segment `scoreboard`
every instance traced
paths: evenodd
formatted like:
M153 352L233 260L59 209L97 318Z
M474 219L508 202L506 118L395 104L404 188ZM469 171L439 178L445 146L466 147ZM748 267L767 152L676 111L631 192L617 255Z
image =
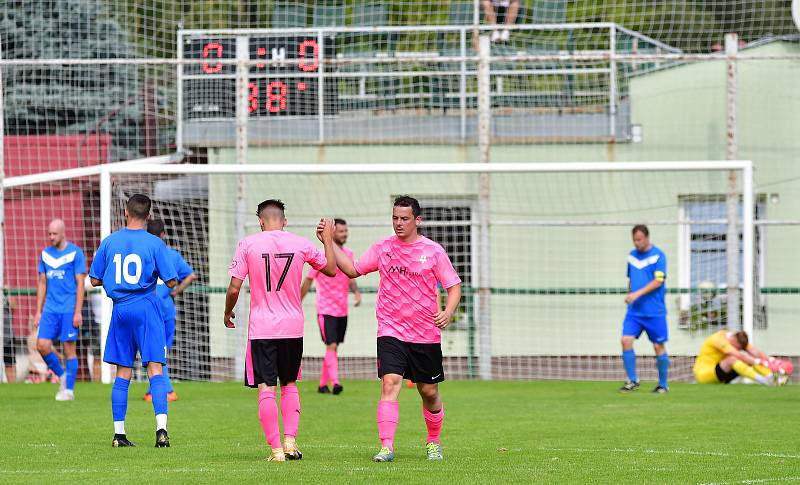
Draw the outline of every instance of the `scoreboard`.
M335 57L332 38L323 40L315 34L293 35L267 33L216 35L212 31L193 33L179 33L179 44L183 58L204 61L179 66L183 101L183 119L188 120L211 119L233 119L236 115L236 90L237 64L226 64L219 61L239 59L273 61L251 64L248 70L247 98L249 117L269 117L284 116L311 117L319 115L320 94L325 104L324 114L336 114L338 110L338 91L335 79L321 77L321 59Z

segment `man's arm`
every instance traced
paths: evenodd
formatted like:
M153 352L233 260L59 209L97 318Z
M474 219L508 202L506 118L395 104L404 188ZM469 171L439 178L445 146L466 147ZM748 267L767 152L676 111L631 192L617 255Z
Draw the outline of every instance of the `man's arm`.
M102 280L92 277L90 277L90 282L93 287L97 287L102 286Z
M747 352L734 349L725 353L728 355L731 355L744 362L749 365L753 365L757 363L755 357L751 355Z
M37 283L37 287L36 308L34 319L34 324L38 325L40 320L46 295L47 289L47 281L45 273L39 273L39 278Z
M313 282L314 281L310 278L305 278L301 286L301 301L303 300L309 291Z
M86 274L75 274L76 286L76 302L73 315L73 328L79 328L82 324L82 312L85 295L85 287L84 289Z
M197 279L197 275L193 272L182 280L175 287L171 293L171 296L175 297L182 293L191 283Z
M447 293L447 302L444 310L437 312L434 316L434 324L441 329L443 329L448 326L460 302L461 294L461 284L457 284L446 289Z
M234 309L235 306L238 301L239 296L243 282L244 281L234 277L232 277L226 293L225 311L224 318L224 325L228 328L235 328L235 324L232 319L235 318Z
M353 261L336 245L334 245L335 259L336 264L341 271L346 274L349 278L353 279L361 276L356 270Z
M636 291L628 293L625 299L625 304L630 304L639 298L660 288L663 284L663 280L655 279L643 287Z
M326 265L317 271L330 277L335 276L337 264L334 248L337 245L333 243L333 228L334 224L332 219L322 219L317 227L317 235L319 239L323 244L325 252L326 261Z
M357 283L355 279L351 279L349 282L349 287L354 295L354 306L356 307L360 306L362 299L361 293L358 287Z

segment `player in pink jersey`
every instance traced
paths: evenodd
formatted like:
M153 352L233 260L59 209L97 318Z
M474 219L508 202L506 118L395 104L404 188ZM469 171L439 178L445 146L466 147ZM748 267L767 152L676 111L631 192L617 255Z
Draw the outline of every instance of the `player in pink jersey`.
M328 380L332 384L334 396L339 394L344 390L338 378L338 345L344 342L348 319L348 288L354 293L354 306L359 306L361 302L361 295L355 280L351 279L337 268L336 274L333 278L321 276L319 271L311 269L306 277L301 288L301 298L305 297L314 281L317 281L316 301L317 315L322 339L326 346L326 353L323 361L318 392L323 393L329 393ZM352 251L345 247L348 235L348 229L346 221L340 218L335 218L333 241L352 261L353 257Z
M334 246L338 267L352 279L378 270L380 278L376 307L377 328L377 355L378 375L381 380L381 394L377 409L377 422L381 448L373 459L377 462L394 461L393 439L399 419L398 397L404 377L415 382L423 403L422 413L428 430L426 449L428 460L442 460L442 452L439 438L444 415L444 409L437 385L444 380L441 344L441 332L451 321L461 297L460 279L444 249L437 243L419 234L418 227L422 223L420 206L417 200L406 195L395 198L392 218L395 235L376 242L354 264L339 247ZM447 301L444 310L440 309L438 283L447 290Z
M317 228L317 236L324 245L325 253L320 252L311 241L283 230L287 223L284 204L280 200L270 199L259 204L257 212L262 232L246 237L239 242L229 270L231 278L226 297L224 323L227 328L234 328L234 311L245 276L250 278L250 313L245 368L245 386L259 388L259 418L271 451L270 462L301 459L302 455L296 443L300 412L300 401L296 385L302 357L304 317L301 305L300 290L304 263L309 263L314 269L333 277L336 269L333 248L333 220L322 219ZM278 379L281 385L280 406L284 429L284 445L281 444L278 421L278 410L275 395Z

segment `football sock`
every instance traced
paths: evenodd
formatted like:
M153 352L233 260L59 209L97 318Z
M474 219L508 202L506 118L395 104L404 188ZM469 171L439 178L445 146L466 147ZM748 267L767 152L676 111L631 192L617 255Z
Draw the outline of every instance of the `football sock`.
M61 365L58 357L56 353L51 351L52 352L42 358L46 363L49 369L51 369L57 377L62 377L64 373L64 370Z
M771 370L767 367L760 365L754 365L753 368L760 374L764 376L771 376L772 374Z
M439 444L440 440L440 433L443 422L444 413L444 409L443 407L439 410L435 412L428 410L423 405L423 415L427 428L428 434L426 442L429 443L431 442Z
M759 377L761 377L752 367L748 365L742 361L738 360L734 362L732 368L741 376L746 377L760 382Z
M259 394L259 417L265 436L266 441L272 449L282 448L279 431L278 412L274 389L264 389Z
M168 366L163 364L162 369L162 374L165 381L167 393L173 392L174 391L168 372Z
M657 356L656 359L656 364L658 372L658 385L667 389L668 371L670 363L667 353L662 354Z
M399 405L398 401L379 400L377 408L377 422L379 438L381 442L381 446L393 449L393 441L399 419Z
M125 434L124 427L124 423L127 410L129 381L120 377L116 377L112 387L111 399L112 403L112 413L115 429L115 433L120 434Z
M321 367L321 372L320 376L319 387L323 387L327 385L328 381L327 366L327 351L326 354L323 360Z
M628 380L632 382L638 382L638 377L636 371L636 357L635 353L633 349L622 352L622 355L624 367L628 377Z
M281 386L281 394L280 403L284 429L284 436L293 438L297 435L299 424L301 410L299 393L295 384L290 384L286 386Z
M157 423L157 429L166 429L166 417L168 413L168 407L166 386L166 382L162 375L154 375L149 379L152 398L152 403Z
M69 392L74 390L75 384L78 368L78 358L73 358L66 361L66 388Z
M327 350L325 358L327 365L327 373L330 380L333 385L339 385L338 370L338 356L337 351L333 350Z

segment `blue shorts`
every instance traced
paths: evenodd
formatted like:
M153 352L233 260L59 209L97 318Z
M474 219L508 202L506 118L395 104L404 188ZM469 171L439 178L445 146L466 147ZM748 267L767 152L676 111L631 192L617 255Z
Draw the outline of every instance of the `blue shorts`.
M662 344L668 341L668 328L666 316L646 317L626 314L623 324L622 336L632 336L638 339L643 330L646 332L650 341L657 344Z
M56 313L46 312L41 315L38 334L38 339L60 340L61 342L74 341L78 340L79 330L73 326L73 313Z
M164 321L159 307L159 303L155 295L150 295L126 304L114 304L109 331L106 342L103 358L104 362L130 368L134 366L137 350L140 354L143 366L150 362L166 363L166 355L167 351Z
M175 317L171 318L164 319L165 327L166 345L169 351L171 350L173 345L175 333Z

